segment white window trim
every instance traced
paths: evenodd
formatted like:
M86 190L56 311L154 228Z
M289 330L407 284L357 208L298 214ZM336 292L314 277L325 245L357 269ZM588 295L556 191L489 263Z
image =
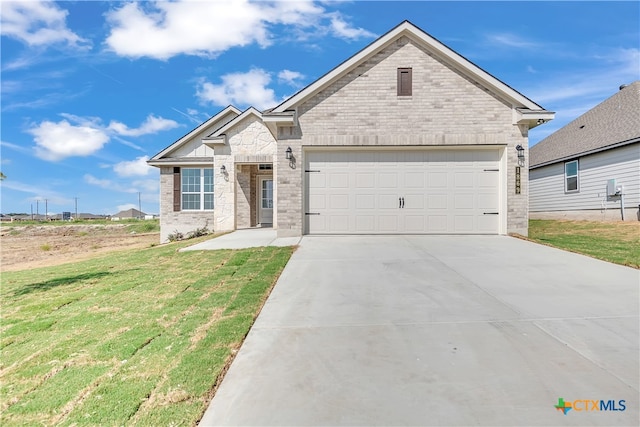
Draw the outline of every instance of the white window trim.
M577 193L580 191L579 164L579 160L574 160L568 161L564 163L564 187L565 193ZM567 175L567 165L572 163L576 163L576 175ZM569 190L567 184L567 180L572 177L576 177L576 189Z
M214 207L211 209L205 209L205 194L211 194L212 196L216 193L212 192L205 192L205 180L204 171L208 169L213 171L213 168L198 168L194 167L192 168L186 167L181 169L181 175L185 172L183 171L187 169L193 170L194 169L200 171L200 193L192 192L184 192L181 187L180 191L181 201L180 199L181 206L181 210L184 211L198 212L201 211L213 211L215 208L215 196L214 199ZM200 209L190 209L184 207L184 195L186 194L191 195L195 194L199 194L200 198ZM183 182L183 176L181 176L181 183ZM212 177L215 179L214 173L212 173Z

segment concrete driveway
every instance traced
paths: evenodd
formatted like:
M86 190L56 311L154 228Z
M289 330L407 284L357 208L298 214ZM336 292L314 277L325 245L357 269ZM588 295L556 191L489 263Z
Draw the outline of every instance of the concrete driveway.
M639 271L504 236L336 236L332 237L304 237L284 271L203 418L200 425L342 426L347 425L639 425ZM586 401L614 400L616 407L625 411L591 410L594 404ZM577 405L565 415L554 407L560 398Z

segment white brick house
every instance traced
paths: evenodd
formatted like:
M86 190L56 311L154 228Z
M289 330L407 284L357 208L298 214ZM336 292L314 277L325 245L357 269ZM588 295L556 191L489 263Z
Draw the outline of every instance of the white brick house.
M513 233L528 234L528 130L553 118L553 114L484 71L406 20L304 89L269 111L261 112L251 107L242 113L231 105L152 158L148 163L161 168L161 225L163 242L172 231L187 232L203 226L219 231L258 226L273 226L281 237L308 234L383 234L394 233L501 234ZM524 157L518 157L517 145L524 149Z

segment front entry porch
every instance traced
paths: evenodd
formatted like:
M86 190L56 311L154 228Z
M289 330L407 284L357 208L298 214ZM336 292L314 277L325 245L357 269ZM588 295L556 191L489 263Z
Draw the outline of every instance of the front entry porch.
M273 168L272 163L261 163L257 164L241 163L236 165L236 204L235 208L236 216L236 229L259 227L272 227L273 221L274 191Z

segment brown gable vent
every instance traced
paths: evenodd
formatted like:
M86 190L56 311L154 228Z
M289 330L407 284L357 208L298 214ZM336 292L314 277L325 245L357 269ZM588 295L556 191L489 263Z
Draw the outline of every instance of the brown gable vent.
M397 96L412 96L412 68L397 68Z

